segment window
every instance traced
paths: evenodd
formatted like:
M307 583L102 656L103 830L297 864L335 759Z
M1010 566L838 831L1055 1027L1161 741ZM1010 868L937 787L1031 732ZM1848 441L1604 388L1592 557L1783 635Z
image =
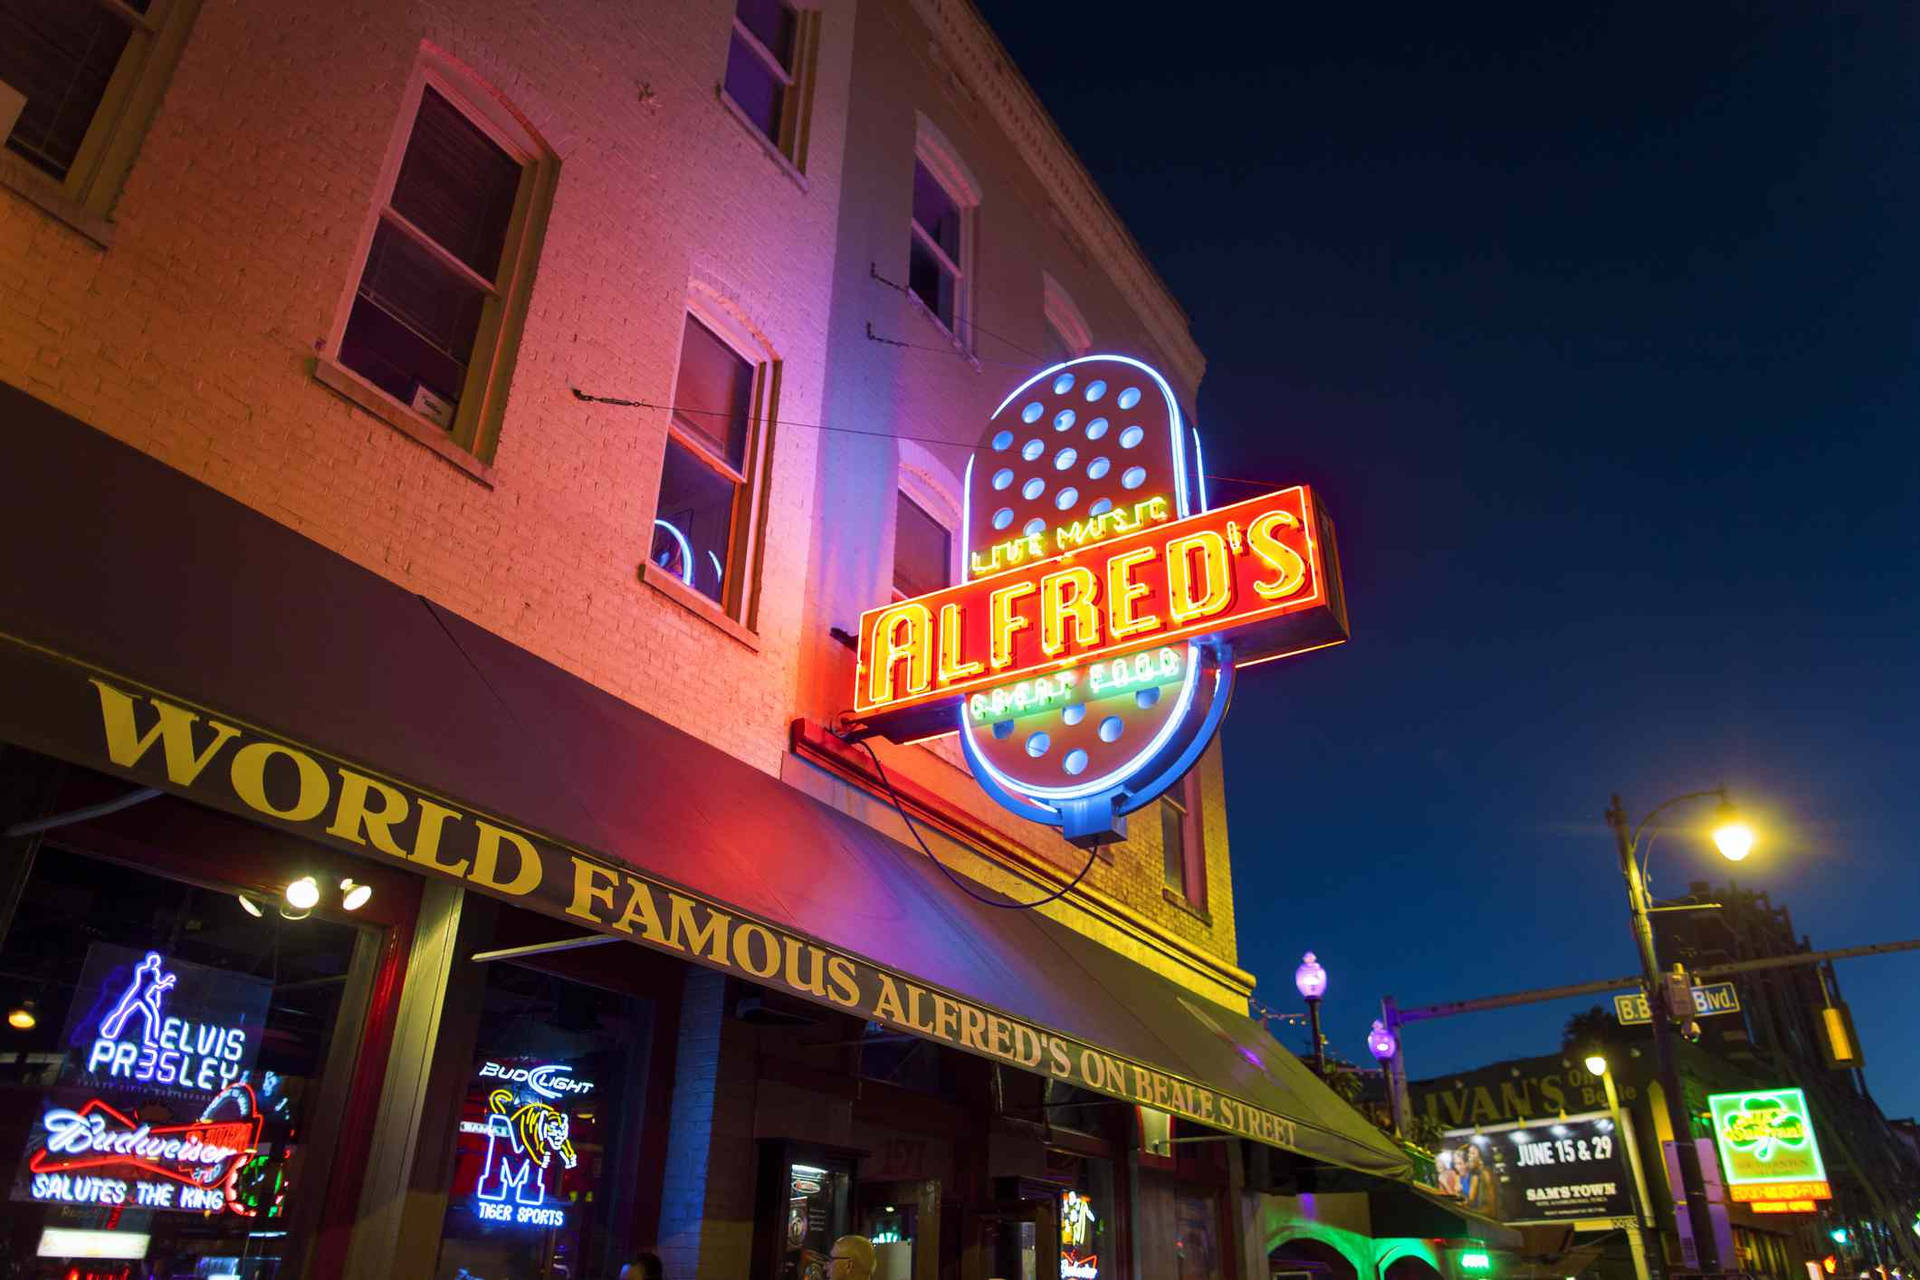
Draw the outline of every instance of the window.
M262 877L337 867L331 856L254 828L240 841L222 819L207 821L182 807L145 832L206 831L212 852L126 844L126 834L106 837L120 851L137 848L145 866L109 862L73 847L42 845L13 886L19 897L0 943L0 1007L27 1012L11 1024L0 1076L0 1119L21 1172L10 1201L0 1205L0 1228L15 1245L9 1276L244 1275L251 1280L290 1280L320 1229L332 1169L350 1178L353 1140L337 1122L348 1106L368 998L379 979L388 931L326 907L294 923L268 907L244 910L235 888L204 883L229 871ZM227 1141L215 1157L186 1160L157 1141L136 1160L126 1145L89 1151L71 1144L75 1112L123 1143L147 1130ZM135 1246L138 1267L53 1265L60 1236L81 1259L89 1248ZM381 912L389 886L380 881L370 914ZM56 833L86 843L99 832Z
M1165 887L1191 905L1205 908L1205 877L1204 856L1199 819L1199 790L1195 775L1190 773L1162 797L1159 805Z
M738 619L744 611L758 439L755 429L755 399L760 370L708 324L690 313L686 319L658 496L650 562Z
M810 65L817 12L799 10L781 0L737 0L722 89L724 98L786 158L804 169L805 128L809 95L804 72Z
M0 0L0 129L6 129L6 149L60 186L64 195L98 215L107 212L138 147L140 136L158 103L199 2L193 0Z
M437 74L421 78L404 148L376 215L362 271L349 305L337 348L340 365L409 410L425 432L437 428L452 445L485 461L492 457L511 370L511 356L530 286L554 165L548 152L509 117L496 120L473 109Z
M918 115L912 180L907 290L954 340L965 346L969 305L968 273L972 266L975 212L981 202L980 187L950 142L925 115Z
M913 178L912 227L908 279L909 289L949 331L958 335L958 300L962 283L961 257L962 209L922 162L916 159Z
M931 515L903 491L896 494L896 517L893 580L894 598L910 598L936 591L951 583L952 534L947 526Z

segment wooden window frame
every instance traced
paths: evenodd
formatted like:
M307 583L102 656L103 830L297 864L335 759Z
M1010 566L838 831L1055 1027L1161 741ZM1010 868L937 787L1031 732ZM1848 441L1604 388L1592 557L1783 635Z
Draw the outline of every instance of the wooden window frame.
M424 50L403 92L398 117L376 185L378 195L370 209L353 258L354 267L315 371L317 379L467 470L470 457L484 480L495 455L558 172L558 156L527 120L505 100L450 57L428 45ZM338 357L365 274L375 236L382 224L391 226L470 283L487 291L485 303L452 424L444 428L343 364ZM404 218L392 205L396 184L427 88L431 88L471 124L522 166L522 172L493 280L489 281Z
M165 93L201 5L201 0L154 0L146 15L114 0L68 0L101 8L129 23L130 35L65 178L56 179L13 150L0 146L0 183L105 247L111 240L112 222L108 219Z
M950 272L953 280L953 317L945 320L908 287L905 295L963 351L971 356L973 344L970 338L972 311L971 278L977 255L978 209L982 202L982 188L947 137L922 113L917 116L914 167L923 168L954 204L960 218L958 262L946 252L913 215L911 174L908 186L909 251L915 242L929 249L941 269Z
M768 136L726 88L724 63L717 93L723 104L784 162L790 165L797 176L805 174L814 88L814 65L819 39L821 15L817 8L787 3L794 17L792 69L782 65L778 57L741 20L736 2L731 18L728 57L734 41L740 41L783 85L777 136Z
M746 439L742 453L744 469L738 469L716 452L710 440L679 421L677 411L670 408L661 453L663 476L666 442L670 441L737 487L728 536L728 553L722 576L726 589L718 603L652 562L650 553L643 563L643 578L690 608L752 635L756 632L761 582L762 547L768 500L767 474L772 453L781 361L760 336L718 300L695 289L684 308L680 343L675 352L673 385L677 396L687 318L698 322L753 370ZM659 515L659 482L649 516L647 543L651 546L653 522Z
M1181 885L1165 884L1165 852L1162 847L1163 881L1166 893L1197 912L1205 912L1207 908L1206 856L1202 807L1203 793L1196 772L1190 772L1158 799L1158 804L1172 807L1180 816L1178 825L1182 838Z

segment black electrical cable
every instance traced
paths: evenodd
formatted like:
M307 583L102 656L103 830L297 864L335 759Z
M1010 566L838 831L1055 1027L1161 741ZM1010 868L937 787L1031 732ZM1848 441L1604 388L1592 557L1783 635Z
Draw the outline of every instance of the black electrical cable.
M1086 864L1072 880L1053 893L1031 902L998 901L978 893L956 876L932 851L902 803L887 773L869 742L863 739L858 744L869 756L892 804L923 853L957 888L984 905L998 909L1013 910L1033 909L1058 900L1077 887L1090 871L1097 856L1097 849L1090 849Z

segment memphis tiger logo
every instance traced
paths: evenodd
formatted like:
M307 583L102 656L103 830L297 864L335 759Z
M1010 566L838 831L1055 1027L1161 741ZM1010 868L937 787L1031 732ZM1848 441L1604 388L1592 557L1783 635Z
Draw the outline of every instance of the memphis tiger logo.
M567 1114L542 1101L519 1103L513 1090L497 1089L488 1095L489 1114L487 1121L488 1147L478 1194L482 1200L505 1201L511 1191L513 1200L520 1205L541 1205L547 1196L546 1175L556 1155L565 1169L575 1168L578 1159L570 1140L570 1122Z

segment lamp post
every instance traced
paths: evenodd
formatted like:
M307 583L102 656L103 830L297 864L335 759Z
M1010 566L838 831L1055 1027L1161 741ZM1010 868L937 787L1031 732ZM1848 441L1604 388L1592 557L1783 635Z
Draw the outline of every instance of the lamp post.
M1646 1189L1638 1149L1633 1141L1621 1109L1615 1083L1604 1055L1596 1052L1586 1057L1585 1064L1589 1072L1602 1080L1609 1111L1615 1129L1616 1139L1625 1145L1629 1166L1629 1191L1635 1226L1628 1233L1630 1250L1637 1280L1652 1280L1651 1259L1645 1231L1653 1224L1647 1205Z
M1308 1006L1312 1053L1312 1066L1316 1075L1325 1077L1325 1055L1321 1031L1319 1006L1327 985L1327 974L1311 951L1304 953L1303 959L1295 974L1296 988Z
M1675 1144L1687 1217L1696 1252L1697 1269L1709 1273L1719 1271L1718 1252L1698 1154L1680 1086L1668 1034L1670 1022L1650 918L1652 899L1639 853L1640 838L1654 817L1677 804L1703 798L1719 798L1722 808L1714 839L1722 854L1734 862L1746 857L1754 842L1753 831L1733 813L1724 788L1686 793L1661 803L1636 825L1631 825L1616 793L1605 817L1615 836L1620 866L1629 897L1631 925L1642 968L1642 978L1648 1000L1656 1067Z
M1393 1063L1398 1051L1398 1041L1393 1031L1380 1019L1374 1019L1367 1038L1368 1051L1380 1065L1385 1081L1393 1132L1397 1138L1405 1135L1400 1093L1396 1085Z

